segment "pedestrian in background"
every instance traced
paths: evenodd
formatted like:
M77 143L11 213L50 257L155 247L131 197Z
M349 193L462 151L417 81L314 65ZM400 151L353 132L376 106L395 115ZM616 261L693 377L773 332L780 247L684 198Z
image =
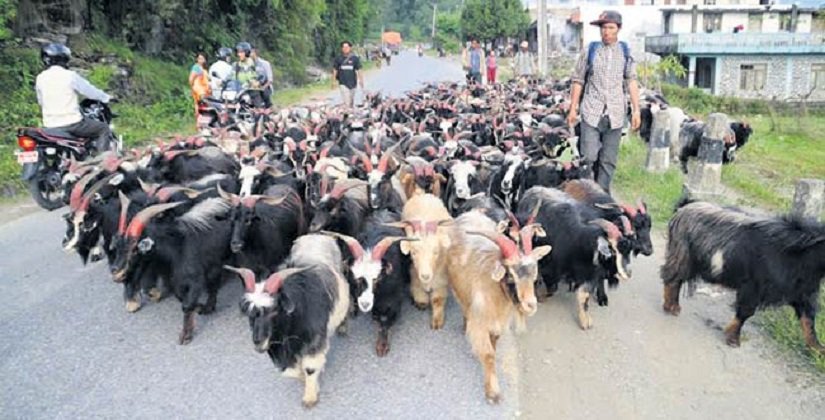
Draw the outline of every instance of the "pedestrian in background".
M487 59L486 67L487 71L487 83L492 84L496 83L497 62L495 50L491 50Z
M334 89L337 84L341 94L342 103L346 106L352 108L354 104L355 89L360 85L361 89L364 89L363 75L361 69L362 68L359 57L352 53L352 48L351 43L344 40L341 44L341 55L335 58L333 65L333 72L332 77Z
M520 48L512 62L513 64L515 77L532 77L535 73L535 67L533 54L529 50L529 43L526 41L521 41Z
M471 48L463 50L462 59L463 68L467 71L467 78L468 82L473 81L476 83L482 83L482 66L485 61L485 56L484 51L480 46L480 42L476 39L471 40Z
M202 52L198 52L196 55L196 63L191 67L189 78L189 83L194 101L195 116L196 120L198 116L198 105L200 101L211 94L211 90L208 75L206 70L207 66L206 54Z
M253 46L251 53L251 58L256 62L256 71L265 75L266 80L261 87L263 91L262 93L264 105L267 109L272 106L273 81L273 71L270 62L260 57L257 48Z
M640 122L639 93L635 63L626 44L617 40L623 17L616 11L605 11L591 25L600 26L601 42L593 42L581 54L571 78L572 82L571 104L567 121L570 126L574 126L578 119L579 104L581 101L581 121L579 147L584 160L592 169L595 181L608 193L616 166L621 135L627 113L627 94L629 94L632 108L631 126L633 130L638 129Z

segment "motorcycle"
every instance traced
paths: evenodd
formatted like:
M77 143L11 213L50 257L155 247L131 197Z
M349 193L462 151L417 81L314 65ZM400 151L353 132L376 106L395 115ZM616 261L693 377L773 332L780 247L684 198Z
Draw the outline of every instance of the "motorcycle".
M197 128L205 134L212 128L222 128L234 126L240 123L248 123L254 125L256 121L253 102L251 98L251 89L243 89L240 83L236 80L227 80L222 83L222 88L218 97L207 97L198 104ZM212 77L218 77L214 73Z
M16 151L17 160L22 166L21 179L27 183L30 194L39 206L47 210L54 210L61 207L65 204L63 181L72 160L83 161L98 155L101 151L92 139L76 137L58 128L23 127L18 129L17 138L21 151ZM112 120L118 116L105 103L85 98L80 104L81 114L86 118L106 123L113 129ZM116 136L112 133L106 148L120 154L122 147L122 138Z

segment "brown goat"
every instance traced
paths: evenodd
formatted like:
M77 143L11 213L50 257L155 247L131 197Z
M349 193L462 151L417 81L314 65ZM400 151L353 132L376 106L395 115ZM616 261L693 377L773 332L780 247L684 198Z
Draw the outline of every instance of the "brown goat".
M463 311L465 322L465 332L473 350L484 370L485 394L489 403L500 402L500 392L495 365L497 340L513 321L523 323L524 316L531 316L536 312L537 304L534 287L538 272L538 261L550 252L551 246L532 247L532 235L537 234L543 236L545 232L537 225L529 225L522 228L524 239L521 250L513 241L497 231L497 224L479 211L471 211L458 217L450 234L452 245L447 255L447 264L450 286Z
M445 257L450 246L450 240L447 229L444 225L452 222L452 218L440 199L431 194L421 194L412 197L406 202L402 214L402 221L394 225L403 228L408 238L416 238L416 241L405 241L400 243L401 253L411 256L412 264L410 268L411 292L415 306L422 310L431 304L432 308L431 328L440 329L444 323L444 309L448 293L448 284Z

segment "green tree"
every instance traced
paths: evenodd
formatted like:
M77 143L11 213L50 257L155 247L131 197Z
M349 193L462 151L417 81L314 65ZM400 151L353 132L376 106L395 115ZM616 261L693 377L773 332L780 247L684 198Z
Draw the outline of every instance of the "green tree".
M485 41L491 41L500 37L514 37L526 30L529 24L529 16L523 8L521 1L517 0L467 0L461 15L461 26L465 36Z

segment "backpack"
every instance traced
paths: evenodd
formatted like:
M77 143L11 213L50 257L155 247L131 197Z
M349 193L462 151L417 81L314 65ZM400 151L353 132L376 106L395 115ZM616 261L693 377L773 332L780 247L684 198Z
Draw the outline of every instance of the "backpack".
M588 51L584 84L586 86L588 80L591 74L596 52L603 44L601 41L592 41L588 47ZM622 50L624 57L624 70L623 75L627 74L629 63L632 58L628 44L623 41L619 41L619 44Z

